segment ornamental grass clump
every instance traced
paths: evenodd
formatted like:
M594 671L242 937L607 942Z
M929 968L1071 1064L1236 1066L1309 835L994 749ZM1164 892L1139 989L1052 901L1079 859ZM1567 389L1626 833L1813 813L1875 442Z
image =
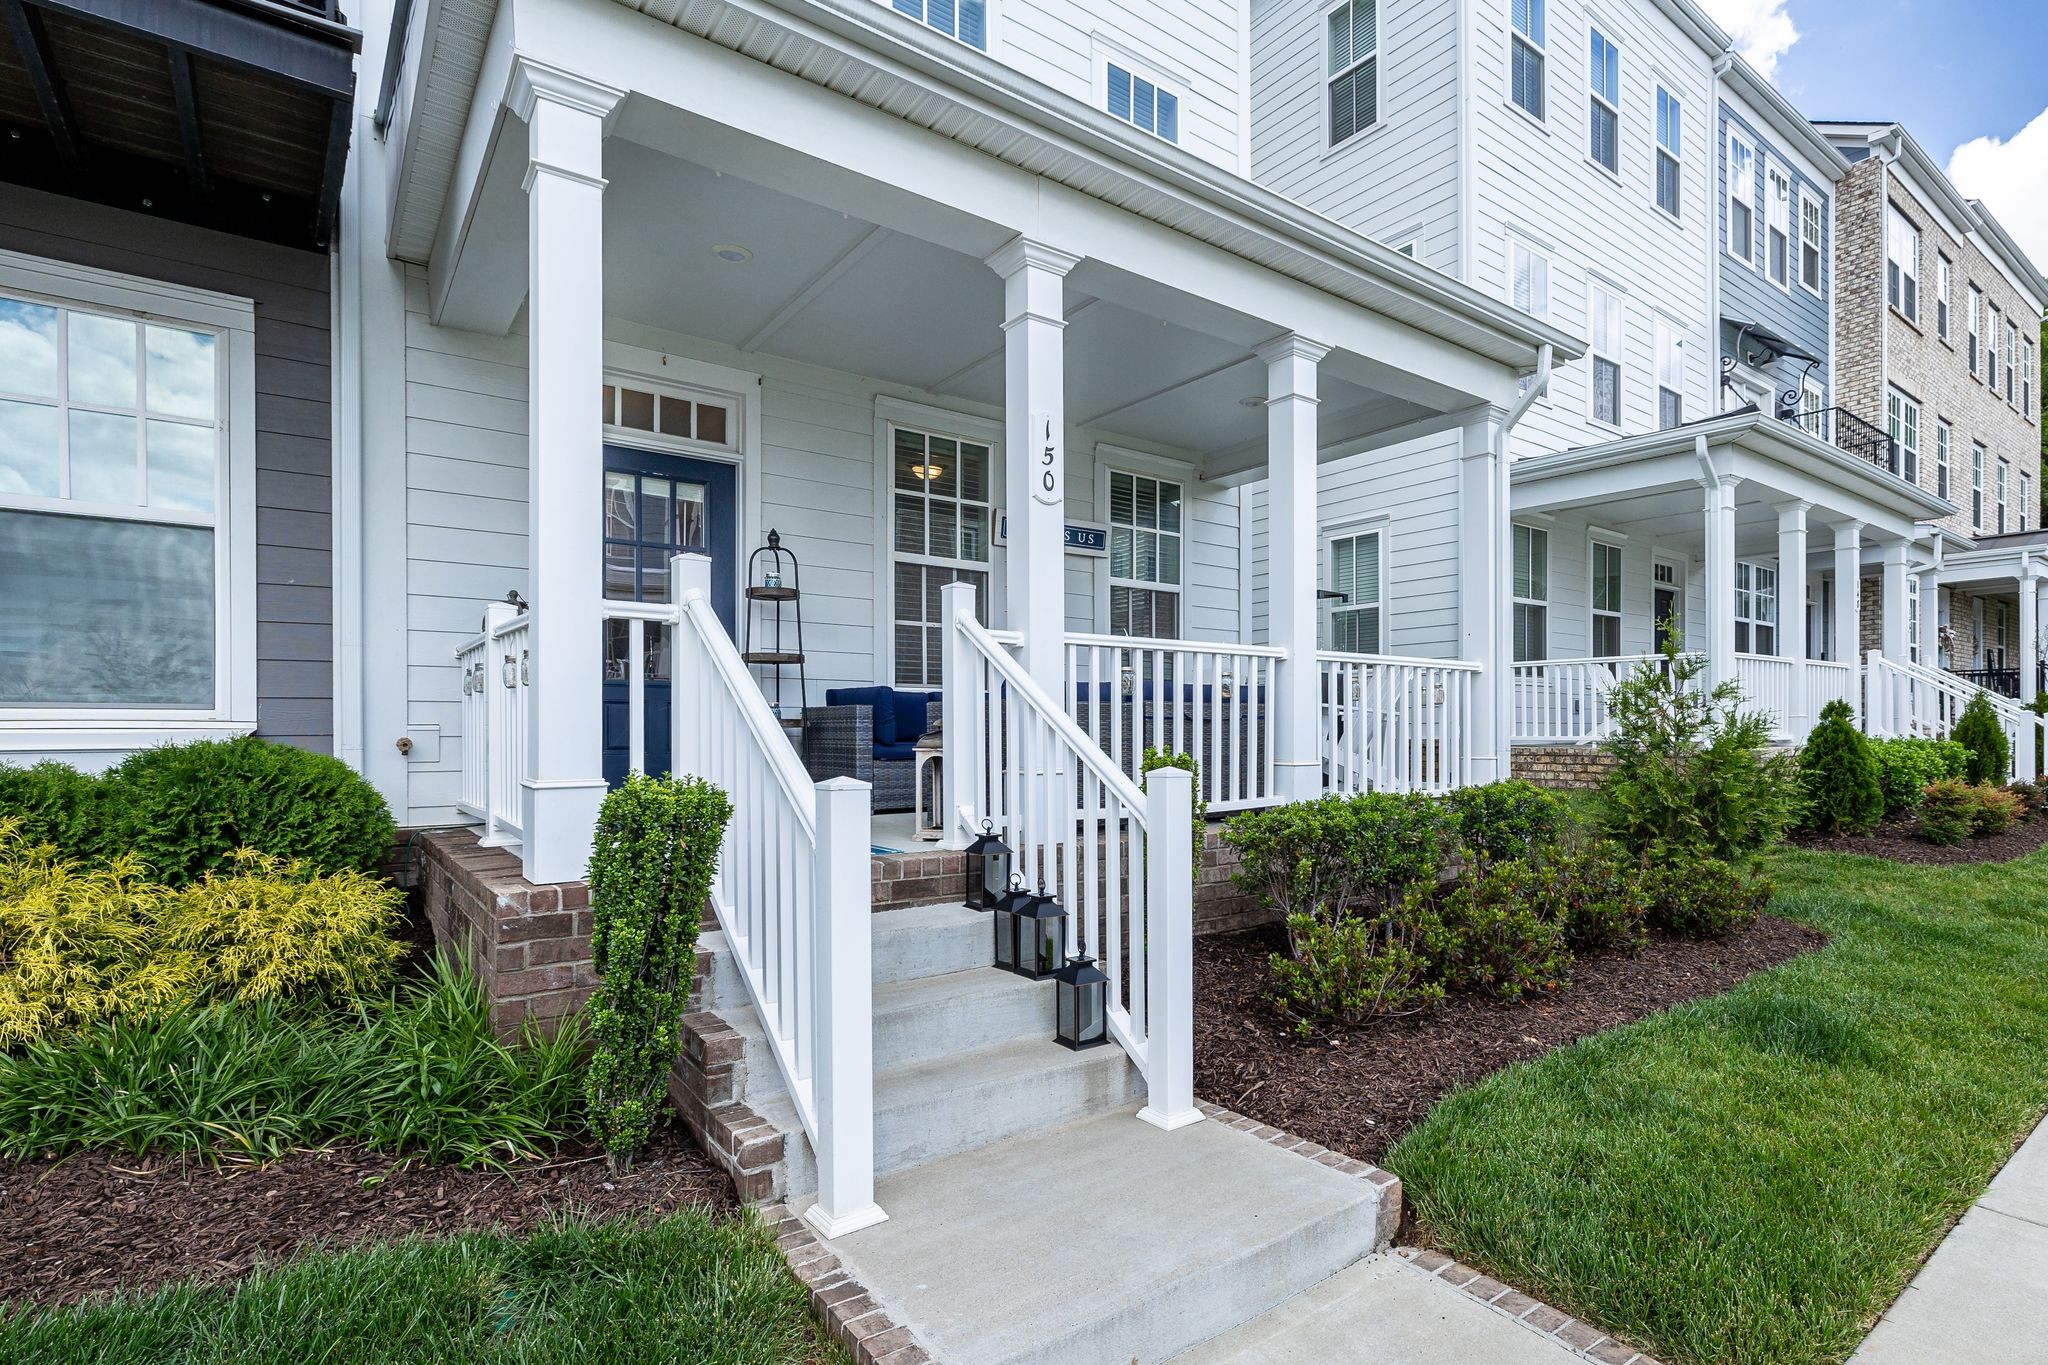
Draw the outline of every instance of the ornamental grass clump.
M1850 832L1869 833L1883 818L1886 803L1879 766L1868 741L1853 722L1853 714L1846 701L1828 701L1799 756L1798 767L1803 806L1802 827L1826 833Z
M667 780L634 774L602 804L588 876L593 922L592 957L601 983L589 1006L589 1029L595 1045L584 1085L589 1118L615 1171L624 1171L646 1142L661 1111L667 1075L678 1053L680 1023L694 970L694 951L719 847L733 808L724 791L699 779Z

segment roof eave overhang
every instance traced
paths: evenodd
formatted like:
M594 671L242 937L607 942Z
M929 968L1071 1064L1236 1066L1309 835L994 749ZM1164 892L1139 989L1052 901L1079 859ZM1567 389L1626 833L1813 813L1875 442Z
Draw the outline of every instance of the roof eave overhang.
M1795 108L1739 54L1731 54L1726 77L1739 96L1760 113L1772 130L1781 137L1793 142L1832 183L1838 183L1849 171L1850 165L1837 146Z

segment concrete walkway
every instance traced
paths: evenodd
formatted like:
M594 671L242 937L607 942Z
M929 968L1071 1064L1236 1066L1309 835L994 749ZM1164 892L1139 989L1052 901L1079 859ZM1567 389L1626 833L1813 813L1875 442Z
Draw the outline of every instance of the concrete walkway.
M2048 1360L2048 1122L2029 1137L1939 1247L1851 1359L1851 1365L1997 1365Z

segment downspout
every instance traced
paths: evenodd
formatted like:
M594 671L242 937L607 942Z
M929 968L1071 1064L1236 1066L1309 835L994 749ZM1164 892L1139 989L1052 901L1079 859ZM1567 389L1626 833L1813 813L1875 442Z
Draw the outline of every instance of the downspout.
M1712 169L1708 179L1709 199L1704 218L1706 233L1706 317L1711 343L1709 349L1711 371L1707 377L1709 398L1708 411L1703 416L1712 416L1721 409L1725 391L1721 325L1720 252L1721 223L1720 216L1727 198L1723 160L1728 139L1721 118L1721 82L1733 59L1733 53L1725 52L1710 64L1707 121L1713 143L1708 163Z
M1477 286L1474 277L1476 250L1474 211L1476 175L1476 144L1473 136L1474 62L1474 36L1472 30L1472 0L1458 0L1458 26L1456 114L1457 216L1457 278L1469 286ZM1547 363L1538 362L1545 373L1543 382L1547 384ZM2048 357L2044 357L2044 369L2048 369Z
M394 113L397 90L404 63L414 0L395 0L392 24L385 51L378 100L373 118L373 131L380 140L385 136Z

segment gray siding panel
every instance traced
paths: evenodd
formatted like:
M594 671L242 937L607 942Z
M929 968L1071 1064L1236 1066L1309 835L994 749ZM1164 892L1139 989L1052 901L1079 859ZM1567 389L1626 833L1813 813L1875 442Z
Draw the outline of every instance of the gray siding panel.
M255 302L258 733L327 753L333 749L332 532L329 257L261 243L117 209L0 185L0 248L250 298Z
M1813 369L1814 376L1826 384L1830 403L1835 404L1830 366L1829 312L1827 300L1832 289L1833 187L1815 179L1752 122L1724 100L1719 112L1716 164L1720 167L1717 212L1722 317L1762 324L1824 360ZM1822 226L1821 293L1809 292L1798 280L1795 244L1789 289L1777 286L1763 270L1728 254L1728 134L1736 130L1756 150L1751 189L1760 241L1766 226L1766 163L1784 170L1792 185L1791 214L1796 243L1802 191L1818 200ZM1780 391L1797 390L1808 363L1787 358L1765 367ZM1722 328L1722 347L1733 344L1735 328ZM1882 424L1883 412L1857 414L1866 420Z

